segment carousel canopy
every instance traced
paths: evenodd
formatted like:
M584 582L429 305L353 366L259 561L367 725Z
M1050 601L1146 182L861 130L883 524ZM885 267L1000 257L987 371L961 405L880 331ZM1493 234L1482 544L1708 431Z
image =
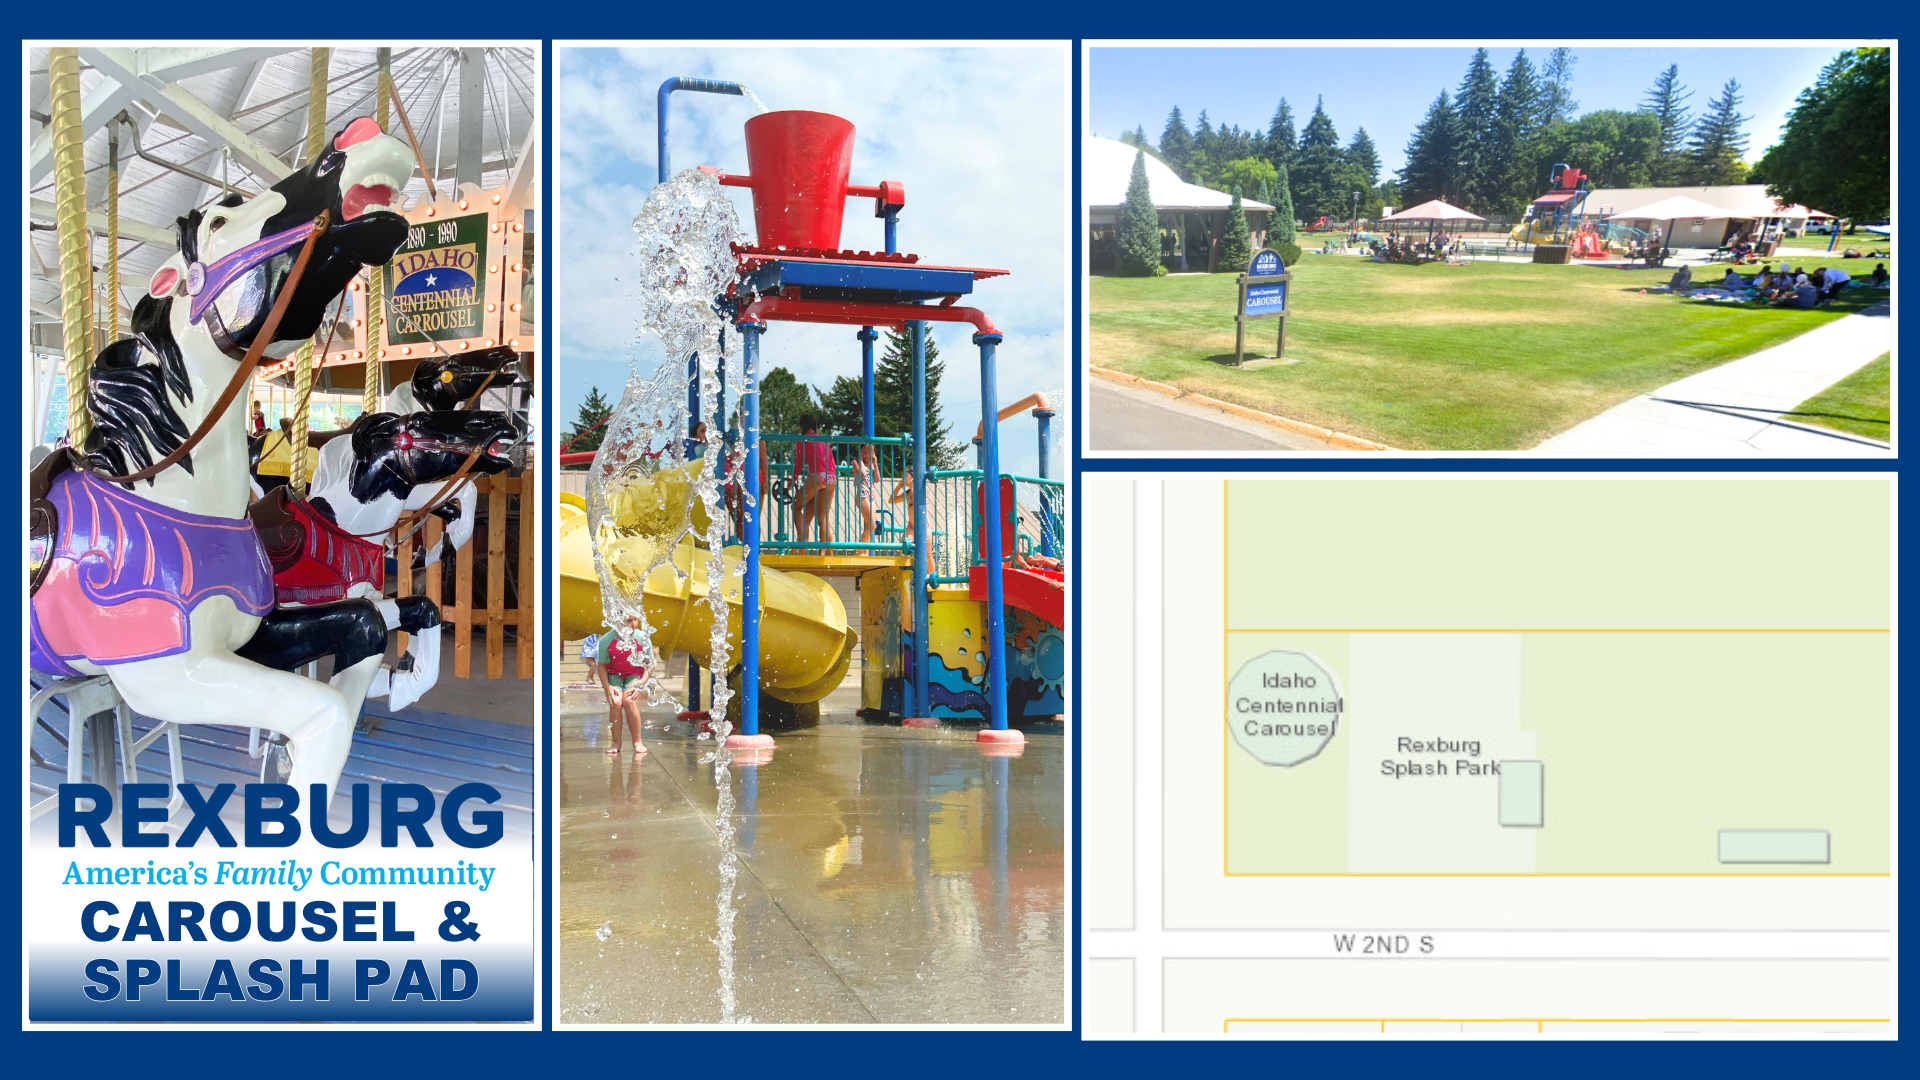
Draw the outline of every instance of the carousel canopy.
M1408 208L1382 219L1384 221L1484 221L1488 219L1436 199Z
M313 50L287 47L100 47L81 48L80 84L89 217L96 269L104 263L109 122L116 120L119 155L120 315L122 327L153 272L175 251L174 222L191 210L208 208L230 189L251 197L302 165ZM392 48L391 76L441 191L463 178L490 189L504 183L527 155L541 122L539 51L527 48L459 48L416 45ZM34 47L28 53L31 316L36 347L60 349L60 302L49 113L48 48ZM330 58L326 105L328 134L374 112L378 70L376 47L335 47ZM408 203L426 193L426 180L416 172L403 193ZM405 138L396 116L391 134Z

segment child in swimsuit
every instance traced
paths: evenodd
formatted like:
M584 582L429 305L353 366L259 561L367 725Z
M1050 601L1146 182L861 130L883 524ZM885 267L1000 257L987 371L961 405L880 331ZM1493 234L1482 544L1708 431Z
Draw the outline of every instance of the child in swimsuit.
M629 627L634 630L633 640L623 642L620 635L610 631L600 636L597 651L599 678L608 700L612 740L607 753L618 757L623 722L632 737L635 759L648 753L642 741L640 706L645 697L649 671L641 658L641 644L638 639L638 618L629 619Z

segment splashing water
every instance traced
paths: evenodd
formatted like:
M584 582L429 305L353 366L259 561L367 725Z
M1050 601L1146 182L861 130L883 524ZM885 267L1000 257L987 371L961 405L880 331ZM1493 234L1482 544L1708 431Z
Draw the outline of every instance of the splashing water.
M689 586L698 552L691 539L698 533L707 541L707 578L716 631L709 661L715 671L727 671L726 599L712 584L723 575L725 524L723 488L739 481L740 461L722 462L726 447L720 424L709 422L704 459L688 460L682 434L688 429L686 362L669 358L649 378L634 368L590 471L587 500L605 621L624 645L635 646L649 667L648 700L654 706L671 704L645 603L649 591L673 597ZM737 215L713 175L692 169L655 188L634 222L641 264L638 328L643 336L658 337L670 358L695 356L701 377L700 416L710 421L718 408L717 383L744 384L739 359L729 355L725 320L716 305L736 274L731 245L741 237ZM730 694L716 684L713 713L723 716Z
M751 506L742 478L744 455L731 452L718 416L722 382L736 394L751 393L718 302L734 279L736 267L731 245L742 239L737 214L714 176L694 169L656 187L634 221L641 263L639 331L660 340L668 357L648 378L633 370L590 471L587 502L606 623L629 647L637 640L650 671L647 687L650 705L671 705L646 608L648 592L676 598L691 587L701 540L710 626L708 667L721 675L730 670L729 600L742 597L743 551L726 545L733 525L725 500L729 487ZM700 762L712 765L720 856L714 944L718 953L722 1023L739 1022L734 975L736 856L729 752L723 745L733 726L728 715L733 690L724 677L715 679L710 706L715 753ZM683 432L687 431L688 356L700 374L698 416L708 422L703 456L688 460ZM742 89L765 112L764 103Z
M742 85L741 90L744 95L754 103L762 114L769 112L769 108L762 102L760 98L749 89Z

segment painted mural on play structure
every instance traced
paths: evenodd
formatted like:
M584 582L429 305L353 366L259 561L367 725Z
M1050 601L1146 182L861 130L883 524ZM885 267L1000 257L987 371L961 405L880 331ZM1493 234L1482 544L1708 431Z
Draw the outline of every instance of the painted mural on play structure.
M862 649L862 708L896 717L909 714L909 691L917 656L910 570L886 568L861 575ZM983 603L970 599L966 587L933 589L929 599L930 715L941 718L986 720L987 702L984 687L987 665ZM1030 612L1009 606L1005 608L1007 703L1010 719L1053 719L1064 713L1065 645L1062 630Z

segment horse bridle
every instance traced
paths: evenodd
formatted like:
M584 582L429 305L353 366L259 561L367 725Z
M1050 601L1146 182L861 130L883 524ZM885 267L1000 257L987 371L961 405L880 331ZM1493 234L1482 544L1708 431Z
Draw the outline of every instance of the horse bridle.
M213 264L220 271L222 283L215 289L208 289L209 271L197 261L189 267L188 292L203 312L220 290L245 271L299 243L300 249L292 268L267 317L220 396L190 437L158 462L130 474L98 477L105 482L127 484L148 480L185 458L213 429L253 375L286 312L306 270L317 240L327 232L330 220L329 211L323 211L311 222L244 247ZM273 250L260 253L263 246L279 242L296 233L303 235ZM233 259L248 253L253 262L243 269ZM190 320L199 317L190 305ZM193 280L200 279L197 291Z
M233 339L215 303L227 288L243 276L270 260L290 250L324 229L317 219L251 242L211 263L195 261L188 266L185 281L188 293L190 323L199 324L205 315L208 331L216 346L231 359L240 360L246 354Z

